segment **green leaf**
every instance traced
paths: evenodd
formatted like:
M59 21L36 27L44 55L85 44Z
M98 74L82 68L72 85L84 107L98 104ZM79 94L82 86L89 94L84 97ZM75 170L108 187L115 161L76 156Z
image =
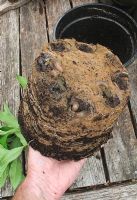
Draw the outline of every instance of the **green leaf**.
M8 130L7 128L7 131L4 131L0 129L0 136L4 136L7 135L8 136L12 134L13 134L17 135L15 136L19 138L21 143L23 146L27 146L27 142L22 134L20 130L20 128L16 129L9 128L11 129Z
M13 137L14 129L12 129L6 132L4 133L6 134L1 135L0 133L0 143L4 148L8 149L8 139L10 136L10 134L12 138Z
M20 140L23 145L23 146L27 146L27 143L25 139L20 130L20 128L18 122L18 121L10 111L7 105L4 105L4 111L2 112L0 112L0 121L1 121L7 125L7 126L0 127L0 135L4 135L8 134L15 133L16 136L20 138Z
M10 144L10 149L17 148L17 147L21 147L22 145L19 138L18 137L14 137L13 139L12 137L12 140Z
M22 151L24 147L20 147L9 150L5 149L1 144L0 147L0 177L2 176L5 170L9 163L10 163L21 155Z
M14 116L10 111L7 105L5 103L4 107L4 111L2 112L0 112L0 121L6 124L8 127L13 127L11 128L18 129L19 127L19 125L17 120Z
M16 75L16 78L19 83L24 90L27 86L28 82L26 78L22 76Z
M9 167L8 165L0 178L0 187L1 189L4 185L8 176L9 171Z
M10 127L4 126L2 127L0 127L0 136L2 136L8 134L12 134L17 130Z
M24 179L22 167L22 164L20 158L19 158L15 160L11 163L9 172L10 180L11 184L14 189L15 190L21 183Z
M7 149L8 148L8 144L7 141L8 135L3 135L5 136L1 136L0 139L0 143L3 147Z
M24 147L27 146L27 143L25 139L20 130L16 131L15 135L16 133L16 135L20 140L20 141Z

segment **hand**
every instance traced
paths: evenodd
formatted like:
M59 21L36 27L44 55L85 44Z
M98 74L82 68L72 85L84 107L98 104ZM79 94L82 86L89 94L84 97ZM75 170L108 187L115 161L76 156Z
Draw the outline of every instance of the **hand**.
M36 188L41 191L42 191L43 195L49 200L60 199L60 198L64 193L72 184L77 177L86 159L81 160L76 162L77 161L58 161L54 159L42 156L39 152L34 150L30 147L29 149L28 162L28 173L27 177L28 183L35 185L35 190Z

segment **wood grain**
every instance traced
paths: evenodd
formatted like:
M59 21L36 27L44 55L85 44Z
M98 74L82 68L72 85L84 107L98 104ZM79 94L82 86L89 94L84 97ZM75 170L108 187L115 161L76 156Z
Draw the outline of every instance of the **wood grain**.
M53 35L54 27L58 20L63 14L65 12L69 9L71 8L70 5L69 0L48 0L44 1L46 2L46 9L47 15L48 25L49 37L51 41L53 39Z
M21 54L21 58L22 74L26 76L28 76L31 71L31 67L32 63L37 56L38 56L46 42L47 42L47 34L46 25L45 14L45 10L39 7L39 1L37 0L33 0L33 1L26 5L20 8L20 36Z
M135 121L137 127L137 58L131 65L127 67L129 74L130 83L131 91L131 97L130 99L132 111ZM137 136L137 133L136 134Z
M103 168L100 152L98 152L97 151L96 156L92 156L91 158L88 158L86 163L81 171L79 176L78 178L72 186L71 188L77 188L89 186L94 185L102 184L106 182L104 173Z
M105 144L105 150L107 163L110 177L110 180L113 182L130 179L137 178L137 142L132 124L130 117L130 113L127 107L120 117L114 129L113 134L113 139L109 140L107 144L106 146Z
M93 3L97 3L99 1L97 0L73 0L72 2L73 6L84 5L82 4Z
M132 185L127 185L115 186L110 188L106 188L98 190L85 192L81 193L71 194L66 195L60 200L136 200L137 198L137 184L130 184Z
M18 8L24 5L25 4L26 4L31 0L18 0L18 2L12 3L7 0L3 1L0 1L0 15L2 15L7 12L11 10L17 9Z
M14 114L17 114L20 96L19 98L19 85L17 81L16 80L16 74L19 74L19 19L19 14L18 10L16 11L11 11L0 17L0 107L2 108L3 103L8 102L9 106ZM1 194L3 197L12 195L12 189L8 181L7 182L4 188L2 189Z
M46 23L45 16L45 12L44 8L40 8L39 1L40 0L33 0L28 4L20 8L20 46L21 66L21 71L22 75L27 77L30 75L31 71L31 67L34 60L39 54L41 51L44 45L48 42L47 37ZM24 155L27 155L27 151L26 154Z

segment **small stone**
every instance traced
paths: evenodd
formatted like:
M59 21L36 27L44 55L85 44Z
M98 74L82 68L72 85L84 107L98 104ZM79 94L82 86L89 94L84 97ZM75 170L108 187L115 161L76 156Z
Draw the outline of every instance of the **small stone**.
M72 109L72 111L76 112L78 110L79 106L80 105L76 102L74 102L71 109Z

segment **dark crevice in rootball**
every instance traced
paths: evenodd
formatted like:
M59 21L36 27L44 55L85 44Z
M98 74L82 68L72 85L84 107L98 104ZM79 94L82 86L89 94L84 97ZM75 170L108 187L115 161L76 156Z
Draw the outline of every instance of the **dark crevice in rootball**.
M49 70L53 70L54 68L54 62L52 60L51 54L50 56L48 53L41 53L41 54L37 59L37 70L41 72L45 72Z
M84 44L80 43L82 44L76 43L76 48L80 50L81 51L88 53L92 53L93 51L93 50L90 46L86 44Z
M113 108L114 108L120 104L120 100L118 96L116 94L112 94L111 89L104 84L101 84L100 86L102 93L103 98L105 98L105 100L106 104Z
M121 90L127 90L128 88L128 75L129 74L120 72L113 75L115 76L112 76L112 81L116 83L120 89Z
M62 52L66 50L66 48L64 44L60 41L61 42L54 42L50 44L51 50L53 51Z

